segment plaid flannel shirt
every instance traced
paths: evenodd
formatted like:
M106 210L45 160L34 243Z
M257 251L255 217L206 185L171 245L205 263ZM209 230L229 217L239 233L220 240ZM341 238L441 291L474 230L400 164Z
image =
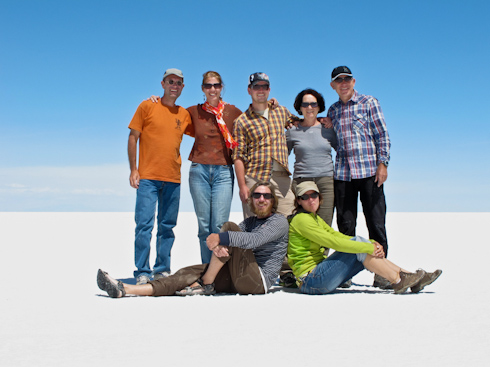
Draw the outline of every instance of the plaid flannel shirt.
M253 111L252 104L250 107L235 120L234 125L233 137L239 146L233 150L232 156L233 160L240 159L244 162L246 175L259 180L269 181L272 173L273 164L272 159L274 159L285 168L288 173L291 174L288 167L288 152L285 135L285 128L288 123L289 119L292 115L287 108L280 106L274 109L269 109L267 119Z
M355 90L353 97L345 104L339 100L329 108L327 116L331 118L338 140L338 144L335 167L335 179L345 181L375 176L379 162L389 162L391 145L382 110L377 99L371 96L359 94Z

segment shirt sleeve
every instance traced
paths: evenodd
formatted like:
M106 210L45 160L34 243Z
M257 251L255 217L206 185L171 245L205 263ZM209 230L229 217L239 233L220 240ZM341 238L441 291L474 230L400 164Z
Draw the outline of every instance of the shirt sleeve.
M385 121L383 113L380 104L376 98L372 98L370 102L370 110L371 118L372 130L374 134L374 139L376 147L377 155L377 165L381 162L388 162L390 158L390 150L391 144Z
M184 132L185 134L191 136L191 137L195 137L195 132L193 122L190 114L186 109L185 111L187 115L185 122L188 123Z
M138 107L128 127L129 128L141 132L139 133L143 132L144 123L145 117L147 113L144 108L144 102L142 102Z
M245 130L241 121L238 119L234 121L233 136L234 140L238 143L238 146L233 150L232 155L232 160L242 159L245 164L249 162L247 158L248 156L247 150L248 152L248 144L246 136L247 136Z
M300 235L313 242L318 244L323 247L331 248L337 251L349 253L363 253L372 254L374 251L374 247L372 243L368 243L353 241L351 236L348 236L334 230L329 226L319 217L313 218L311 214L301 213L296 215L290 225L294 226L294 230Z
M251 232L228 232L229 236L229 246L245 249L254 249L271 242L276 241L288 233L289 226L286 218L281 215L274 215L262 225L256 228Z
M287 130L286 133L286 139L288 151L288 155L290 155L293 148L293 142L291 137L291 133L290 130Z

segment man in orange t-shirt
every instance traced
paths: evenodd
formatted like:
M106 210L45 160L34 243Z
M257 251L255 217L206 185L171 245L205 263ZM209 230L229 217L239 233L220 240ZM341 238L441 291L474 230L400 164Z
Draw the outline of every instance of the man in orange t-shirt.
M129 126L131 130L128 141L128 154L131 172L130 177L130 185L137 190L135 213L136 228L135 233L135 264L137 269L134 274L138 284L146 284L152 277L156 279L170 275L170 252L175 238L173 230L176 224L179 209L180 195L181 164L180 145L184 133L193 136L194 132L190 116L186 109L174 104L184 88L182 71L175 69L167 69L161 83L165 93L158 104L147 100L140 104ZM152 271L149 264L150 244L155 217L155 207L158 202L158 213L157 218L158 228L156 246L157 254L155 264ZM137 166L136 160L138 139L139 141L139 161Z

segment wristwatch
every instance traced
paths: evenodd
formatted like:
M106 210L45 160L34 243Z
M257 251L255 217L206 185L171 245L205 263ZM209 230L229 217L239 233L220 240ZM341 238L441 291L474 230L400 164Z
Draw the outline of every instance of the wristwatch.
M389 164L389 162L388 161L382 161L381 163L385 165L387 168Z

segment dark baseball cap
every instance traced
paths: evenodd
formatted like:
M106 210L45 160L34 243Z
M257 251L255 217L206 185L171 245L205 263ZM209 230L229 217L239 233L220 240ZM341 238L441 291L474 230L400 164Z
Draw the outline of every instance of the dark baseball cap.
M254 85L261 81L266 82L270 85L269 76L268 78L267 74L261 72L258 72L251 74L249 78L249 85Z
M346 66L339 66L332 70L331 79L333 82L337 77L345 75L348 76L353 76L351 70Z

